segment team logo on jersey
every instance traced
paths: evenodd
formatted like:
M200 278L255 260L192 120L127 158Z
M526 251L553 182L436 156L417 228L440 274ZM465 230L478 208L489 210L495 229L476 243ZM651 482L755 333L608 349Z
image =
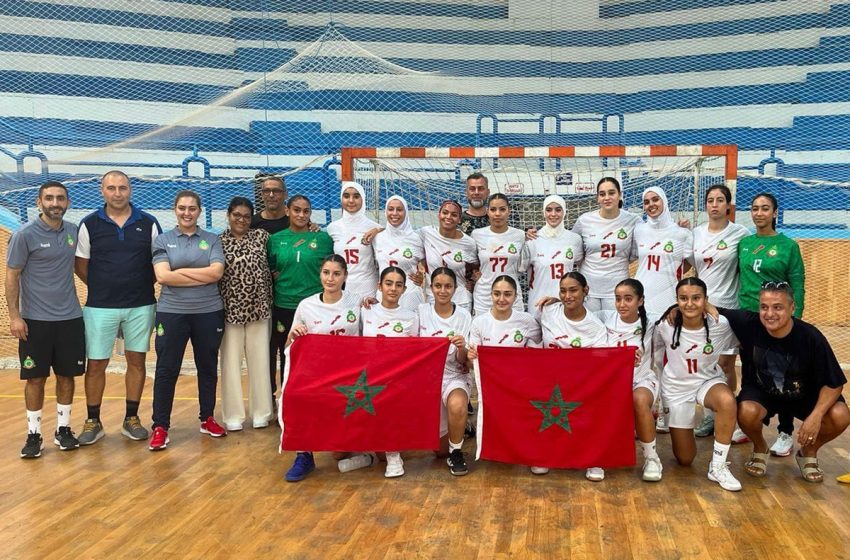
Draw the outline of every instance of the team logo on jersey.
M728 246L725 240L720 240L720 241L717 245L717 250L724 250L728 248Z
M198 247L202 250L206 250L209 249L209 245L207 241L202 239L199 243Z
M163 325L161 324L163 323L159 323L156 328L156 332L157 336L162 336L165 334L165 330Z
M397 333L402 333L404 329L403 328L402 324L399 322L397 322L394 326L393 324L392 330Z
M638 326L634 331L633 335L637 335L639 336L643 334L643 330L642 327Z
M714 350L714 346L709 342L707 342L703 348L703 353L709 355L707 354L712 354Z
M664 252L671 253L673 252L674 248L673 244L671 241L667 241L667 242L663 247Z
M628 235L626 231L622 228L617 232L617 238L622 240L627 238Z
M572 248L568 248L565 255L567 259L573 259L574 254Z
M582 346L581 338L580 337L576 337L570 342L570 346L573 348L581 348Z
M318 248L318 244L316 240L314 239L313 241L312 239L308 245L308 247L312 250L314 250Z
M767 255L770 257L775 257L778 253L777 249L775 246L768 250Z
M449 338L455 336L455 331L451 330L445 335Z
M523 335L522 334L518 329L514 334L513 339L516 343L522 343L524 339Z
M403 256L404 257L408 259L412 258L413 256L412 250L409 248L405 248L402 254Z
M281 321L277 321L276 323L276 327L275 327L277 332L282 333L285 331L285 328L282 322Z
M508 253L512 254L516 254L517 252L517 250L514 244L510 244L507 249Z
M26 369L32 369L36 366L36 362L30 357L32 356L27 355L22 364L23 368Z
M351 310L348 310L347 314L346 315L346 319L349 323L353 323L356 321L356 317L355 313Z
M462 253L459 251L454 254L453 259L454 261L459 263L463 261Z
M67 234L66 238L66 242L69 247L73 247L74 245L74 240L70 234Z

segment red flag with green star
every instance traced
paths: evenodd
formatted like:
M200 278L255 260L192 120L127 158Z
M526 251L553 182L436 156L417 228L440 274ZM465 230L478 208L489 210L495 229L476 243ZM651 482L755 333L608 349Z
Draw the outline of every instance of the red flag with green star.
M632 385L635 347L570 349L501 348L481 346L479 352L477 375L479 386L478 434L479 439L478 458L510 463L555 468L621 467L635 465L634 423L632 397Z
M419 449L438 449L439 443L442 377L448 349L448 339L432 338L357 337L322 335L306 335L297 339L289 349L282 395L281 417L282 433L281 448L285 450L314 451L397 451Z

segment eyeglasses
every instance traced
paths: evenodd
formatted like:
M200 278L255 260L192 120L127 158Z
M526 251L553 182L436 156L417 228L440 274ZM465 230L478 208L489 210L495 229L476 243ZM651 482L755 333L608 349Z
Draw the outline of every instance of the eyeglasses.
M234 212L230 214L230 216L233 220L238 221L246 222L251 220L251 215L242 214Z
M790 288L790 283L783 281L764 281L761 285L761 290L782 290Z
M272 196L285 196L285 190L281 189L264 189L266 188L260 190L263 195Z

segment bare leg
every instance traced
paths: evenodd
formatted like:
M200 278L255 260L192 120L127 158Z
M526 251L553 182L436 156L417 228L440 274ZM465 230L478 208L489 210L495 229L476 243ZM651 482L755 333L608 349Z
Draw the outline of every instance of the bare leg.
M673 428L671 426L670 430L672 449L678 463L683 466L687 466L691 465L696 455L696 441L693 433L693 429Z

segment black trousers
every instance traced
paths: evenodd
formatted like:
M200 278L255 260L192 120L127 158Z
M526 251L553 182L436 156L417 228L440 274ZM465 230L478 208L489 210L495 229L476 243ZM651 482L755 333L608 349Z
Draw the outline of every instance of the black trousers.
M285 356L284 352L288 336L293 322L295 311L294 309L286 309L274 306L272 312L272 323L269 352L270 358L269 362L270 368L270 379L272 395L276 393L278 378L282 387L285 362ZM279 378L277 373L278 359L279 361Z

